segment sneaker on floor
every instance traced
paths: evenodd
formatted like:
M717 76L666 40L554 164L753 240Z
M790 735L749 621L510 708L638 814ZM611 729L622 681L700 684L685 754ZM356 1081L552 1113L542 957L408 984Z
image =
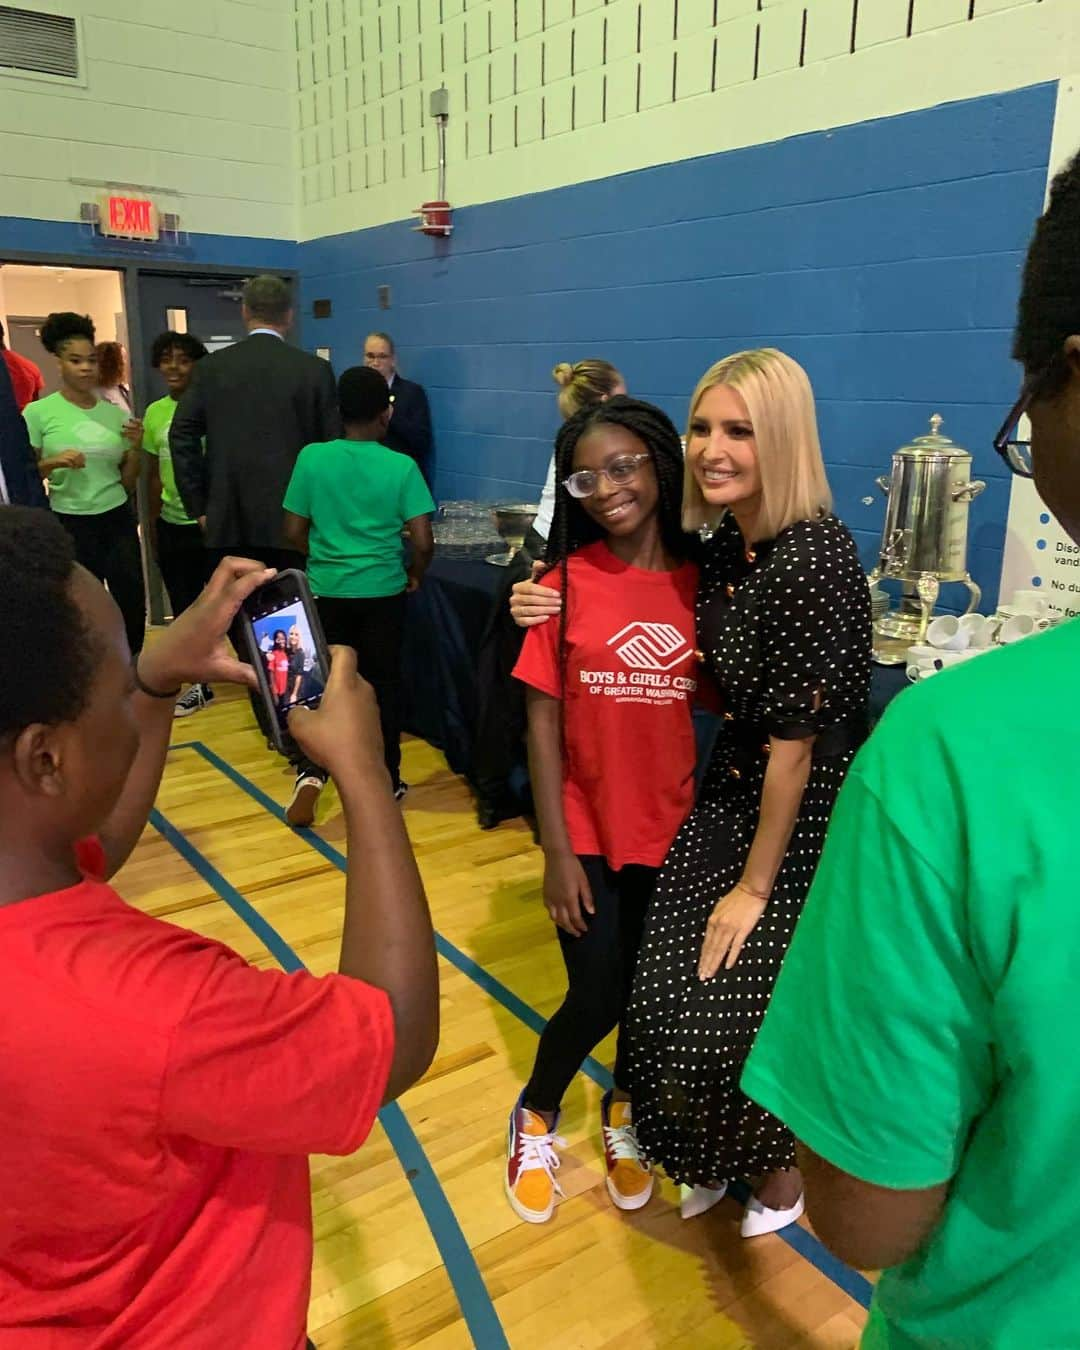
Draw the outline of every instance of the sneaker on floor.
M174 718L186 718L204 709L214 699L214 693L208 685L202 684L194 684L180 698L175 705L174 712Z
M631 1103L623 1101L613 1101L610 1090L603 1098L601 1107L603 1139L607 1172L606 1185L613 1204L623 1210L636 1210L646 1205L652 1195L654 1180L650 1165L642 1156L633 1123Z
M399 802L403 800L409 791L409 784L400 780L394 791L394 799Z
M293 794L285 813L288 823L295 828L308 828L314 823L319 797L325 785L324 780L314 775L301 775L296 778Z
M561 1163L556 1148L566 1146L566 1141L550 1129L539 1114L525 1107L520 1097L509 1117L506 1166L504 1183L506 1194L515 1213L526 1222L543 1223L551 1218L555 1205L555 1197L565 1195L554 1176Z

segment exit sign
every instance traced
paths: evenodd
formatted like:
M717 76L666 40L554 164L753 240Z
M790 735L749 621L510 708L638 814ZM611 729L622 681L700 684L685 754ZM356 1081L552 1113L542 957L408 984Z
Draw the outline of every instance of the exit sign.
M102 233L108 236L140 240L157 240L159 236L158 211L151 200L121 196L110 196L103 199L100 228Z

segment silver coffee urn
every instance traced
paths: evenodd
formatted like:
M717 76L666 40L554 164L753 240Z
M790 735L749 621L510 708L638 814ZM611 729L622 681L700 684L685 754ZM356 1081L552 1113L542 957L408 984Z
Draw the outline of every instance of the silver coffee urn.
M930 432L893 453L891 476L880 476L876 481L888 500L878 564L868 577L872 590L883 577L902 582L898 608L881 610L875 605L874 638L875 658L887 663L902 662L907 647L923 641L943 583L959 583L968 589L967 613L975 610L982 594L968 573L966 560L969 505L985 488L985 482L971 479L972 455L941 434L942 417L935 413L930 420Z

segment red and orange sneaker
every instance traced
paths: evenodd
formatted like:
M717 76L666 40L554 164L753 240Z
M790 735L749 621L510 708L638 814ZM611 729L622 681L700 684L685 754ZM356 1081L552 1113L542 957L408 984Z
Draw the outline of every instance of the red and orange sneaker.
M530 1223L543 1223L551 1218L555 1205L555 1197L565 1195L553 1176L561 1164L556 1148L566 1146L565 1141L549 1128L541 1116L523 1105L523 1092L509 1118L505 1188L510 1204L519 1217ZM555 1127L559 1121L556 1113Z
M654 1180L650 1165L642 1156L633 1124L631 1103L623 1101L613 1101L610 1090L602 1100L602 1130L607 1172L606 1185L613 1203L622 1210L636 1210L646 1205L652 1195Z

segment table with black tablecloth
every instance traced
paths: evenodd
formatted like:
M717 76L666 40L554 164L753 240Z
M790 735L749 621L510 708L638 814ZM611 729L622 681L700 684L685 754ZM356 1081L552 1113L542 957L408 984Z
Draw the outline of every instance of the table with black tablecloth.
M527 786L523 786L525 747L520 745L516 770L507 775L513 780L508 792L498 789L475 761L477 722L483 700L479 677L481 646L498 599L500 608L506 604L510 583L527 573L527 563L507 570L481 561L460 561L436 555L420 590L409 598L404 635L403 662L403 726L406 732L426 740L444 753L451 769L466 778L477 794L481 822L492 823L513 813L512 803L528 801ZM876 721L892 698L907 686L903 667L873 667L870 707L871 721ZM494 699L503 697L496 689Z

